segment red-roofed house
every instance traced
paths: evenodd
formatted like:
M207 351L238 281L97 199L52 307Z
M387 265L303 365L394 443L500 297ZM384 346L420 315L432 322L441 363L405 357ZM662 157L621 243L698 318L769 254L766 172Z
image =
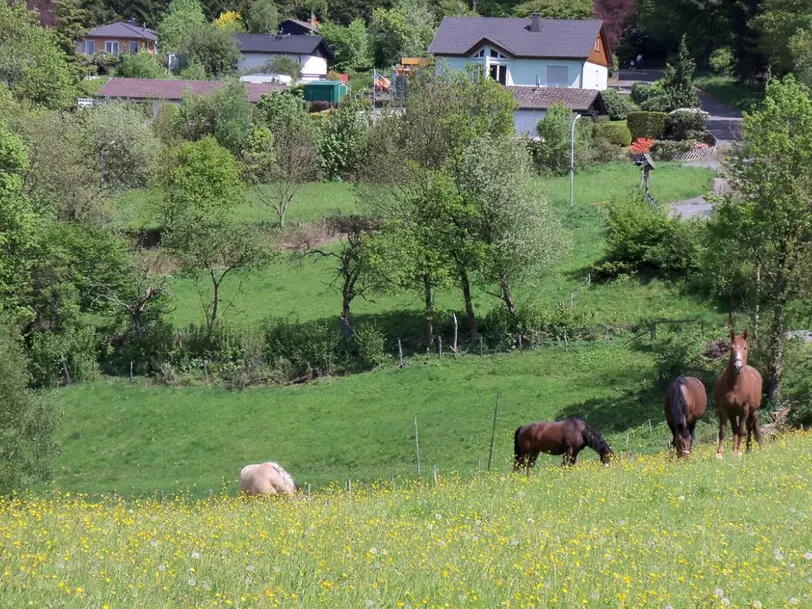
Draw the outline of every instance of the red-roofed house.
M206 95L223 86L225 82L217 81L183 80L168 80L125 78L111 78L101 87L95 98L108 102L116 101L145 102L152 104L153 116L157 113L158 108L165 103L180 104L184 94L187 90L196 95ZM244 83L246 91L247 98L250 103L257 103L262 95L285 89L286 85L279 83Z

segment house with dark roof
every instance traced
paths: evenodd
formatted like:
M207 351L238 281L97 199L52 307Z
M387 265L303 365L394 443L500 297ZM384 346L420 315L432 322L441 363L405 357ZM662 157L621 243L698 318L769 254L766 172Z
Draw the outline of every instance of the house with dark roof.
M92 56L102 52L106 52L118 56L125 53L131 53L146 52L152 54L157 53L157 36L155 32L147 28L139 26L134 20L120 22L104 25L90 30L84 39L79 42L79 51L85 55Z
M316 34L318 30L318 26L314 17L310 22L298 20L299 19L284 19L279 23L278 34L283 35L307 35Z
M207 95L226 84L220 81L198 80L171 80L128 78L110 78L100 89L96 94L96 99L101 102L136 102L150 104L154 117L161 105L168 103L179 106L186 92L195 95ZM244 83L247 100L253 104L257 103L263 95L286 89L286 85L281 83Z
M332 60L333 54L323 37L316 35L276 35L254 34L235 34L234 38L243 57L238 64L238 69L244 72L253 71L261 68L272 59L282 56L290 57L298 61L301 67L301 80L305 82L326 79L328 71L328 61Z
M543 19L536 13L529 18L445 17L439 27L429 48L437 63L453 70L464 70L472 65L481 67L483 73L512 90L519 104L516 120L517 131L535 134L535 126L550 105L559 102L577 112L599 112L603 109L599 92L606 89L611 55L600 20L561 20Z

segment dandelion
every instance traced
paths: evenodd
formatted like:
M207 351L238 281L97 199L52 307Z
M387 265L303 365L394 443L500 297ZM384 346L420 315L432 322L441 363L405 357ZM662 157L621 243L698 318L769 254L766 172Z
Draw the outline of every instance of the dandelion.
M679 501L684 503L685 499L684 495L680 495L679 497Z
M756 609L763 609L762 603L758 600L754 600L752 603L753 608Z
M377 554L378 551L376 547L375 548L374 546L369 549L369 553L374 555Z
M187 582L188 586L190 587L194 587L196 584L197 583L195 579L193 578L189 578Z
M281 572L281 568L279 566L275 565L273 566L273 570L275 573L279 573Z
M193 551L191 554L191 558L197 560L199 560L201 557L200 553L196 551Z
M715 591L715 596L717 596L719 598L723 598L724 596L724 592L721 588L717 588Z
M153 548L157 548L158 544L159 543L155 540L152 540L150 543L151 547Z
M368 599L365 602L365 606L368 608L370 608L374 606L374 602L372 600Z
M812 560L812 552L807 551L804 555L804 558L807 560Z
M160 564L159 564L157 568L159 572L164 572L166 568L164 564L162 563Z
M249 564L246 566L246 570L250 572L252 572L256 569L255 568L253 564Z
M800 600L794 597L792 597L789 599L789 603L794 606L800 604Z
M774 553L775 559L780 561L784 559L784 555L780 549L776 549Z
M65 567L65 566L64 562L61 562L61 561L57 563L56 566L59 569L64 569Z

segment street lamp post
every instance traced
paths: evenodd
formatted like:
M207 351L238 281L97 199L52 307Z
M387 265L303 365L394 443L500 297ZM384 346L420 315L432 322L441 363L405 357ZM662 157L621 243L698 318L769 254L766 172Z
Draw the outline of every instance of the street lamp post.
M570 173L570 208L572 209L574 205L574 149L575 127L576 121L582 116L576 112L571 124L571 153L569 173Z

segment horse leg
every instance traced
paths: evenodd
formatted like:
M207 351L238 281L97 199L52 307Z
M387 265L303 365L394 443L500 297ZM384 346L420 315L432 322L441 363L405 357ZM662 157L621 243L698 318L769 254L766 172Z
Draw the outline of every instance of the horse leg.
M759 423L759 415L758 410L754 410L751 415L752 429L757 443L761 448L762 442L762 435Z
M562 462L562 466L574 465L575 461L575 458L573 454L573 450L568 448L565 452L563 456Z
M746 416L746 452L751 452L752 446L753 424L753 413L751 413Z
M719 431L717 448L716 459L723 459L723 448L725 437L726 430L728 419L728 415L723 409L719 409Z
M747 416L743 414L731 420L733 429L734 429L734 451L737 456L742 456L741 443Z

